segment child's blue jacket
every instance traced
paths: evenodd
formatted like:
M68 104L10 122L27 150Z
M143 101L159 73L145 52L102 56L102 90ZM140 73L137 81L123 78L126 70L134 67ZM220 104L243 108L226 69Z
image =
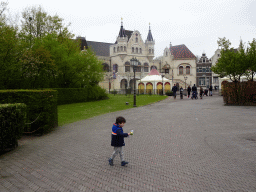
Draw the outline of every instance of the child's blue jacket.
M128 137L129 136L128 133L123 133L123 131L122 127L118 126L120 125L114 124L113 123L112 132L111 146L122 147L120 146L125 146L124 137Z

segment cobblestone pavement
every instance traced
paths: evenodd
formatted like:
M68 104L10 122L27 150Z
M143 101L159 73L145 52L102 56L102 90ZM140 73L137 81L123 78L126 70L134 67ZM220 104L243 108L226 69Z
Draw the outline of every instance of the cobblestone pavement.
M222 97L215 95L211 97L205 97L201 100L193 100L185 98L183 100L170 98L154 104L118 112L111 113L63 126L58 128L50 134L40 137L20 140L18 149L0 156L0 192L14 191L35 191L39 192L52 191L87 191L103 192L152 191L186 191L193 192L220 191L241 192L247 191L256 192L256 131L255 127L256 107L242 106L224 106ZM130 163L124 167L120 166L120 159L118 155L114 160L114 166L110 166L107 161L113 151L110 145L112 123L118 115L124 116L127 121L123 131L134 130L134 135L125 139L126 144L124 148L125 158Z

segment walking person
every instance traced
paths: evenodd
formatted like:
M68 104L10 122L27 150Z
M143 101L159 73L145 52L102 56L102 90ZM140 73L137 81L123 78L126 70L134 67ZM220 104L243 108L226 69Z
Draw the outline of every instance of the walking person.
M210 85L209 90L209 96L212 96L212 88L213 90L212 85Z
M204 92L203 88L200 86L200 99L202 99Z
M192 95L191 99L195 98L196 100L197 98L197 88L194 83L194 86L192 88Z
M189 85L187 89L188 95L188 99L190 97L191 87Z
M121 166L124 166L129 163L124 160L123 146L125 146L124 137L127 137L131 134L129 133L123 133L123 127L126 122L125 118L120 116L116 118L116 122L113 124L112 131L112 135L111 146L115 147L114 148L114 151L110 159L109 158L109 163L112 167L113 165L113 161L116 155L119 154L120 156L121 162Z
M180 92L180 99L183 99L183 89L181 85Z
M174 99L176 99L176 97L177 87L175 83L174 86L172 88Z

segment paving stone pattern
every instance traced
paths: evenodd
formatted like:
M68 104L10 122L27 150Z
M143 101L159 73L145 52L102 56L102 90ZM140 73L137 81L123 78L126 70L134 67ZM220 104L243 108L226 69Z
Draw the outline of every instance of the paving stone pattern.
M209 191L256 192L256 131L255 127L256 107L242 106L224 106L221 96L214 95L213 97L204 97L203 100L179 99L179 97L175 100L170 97L166 100L142 107L111 113L63 126L58 128L50 134L39 137L24 138L19 141L19 147L13 151L0 156L0 192L14 192L19 191L32 192L58 191L69 192L83 191L108 192L125 192L130 191L135 192L162 191L166 192L175 191L204 192ZM125 116L127 122L124 127L124 131L128 132L133 129L135 134L125 139L124 156L129 163L126 167L121 167L119 155L114 160L114 166L108 165L108 159L114 150L110 145L112 124L119 115Z

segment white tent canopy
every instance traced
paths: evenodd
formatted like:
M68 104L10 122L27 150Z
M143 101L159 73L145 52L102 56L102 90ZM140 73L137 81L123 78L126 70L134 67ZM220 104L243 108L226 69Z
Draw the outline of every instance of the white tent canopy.
M156 90L157 89L157 85L160 83L162 84L163 82L163 87L165 90L165 83L169 83L170 84L169 87L172 87L172 83L171 80L168 79L159 74L159 73L156 69L152 69L148 75L140 80L139 82L138 80L138 84L144 83L142 84L147 85L149 83L151 83L153 86L153 90ZM146 85L145 88L146 90Z

